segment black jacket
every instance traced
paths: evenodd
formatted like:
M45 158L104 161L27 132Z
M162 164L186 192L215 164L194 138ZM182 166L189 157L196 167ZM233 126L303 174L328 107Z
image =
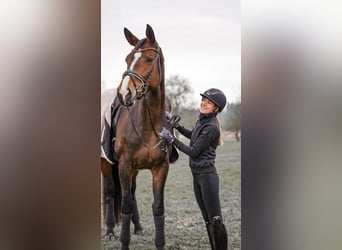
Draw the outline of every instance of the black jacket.
M177 127L178 131L186 137L190 139L190 146L188 146L183 143L176 138L173 143L178 149L189 156L189 164L193 173L203 173L216 172L215 163L216 153L216 149L220 136L220 131L217 123L215 114L211 114L207 115L200 115L193 130L189 130L181 126Z

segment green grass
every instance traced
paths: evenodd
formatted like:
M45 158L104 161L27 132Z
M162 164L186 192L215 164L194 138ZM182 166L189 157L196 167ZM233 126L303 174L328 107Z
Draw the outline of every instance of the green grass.
M188 157L180 152L180 158L176 163L171 164L165 188L165 209L166 223L165 227L166 241L165 249L210 249L205 226L198 206L195 199L192 186L192 175L188 163ZM220 178L220 199L223 219L227 229L228 234L229 248L233 250L241 249L240 239L241 237L241 198L241 143L234 141L225 141L225 143L217 149L217 154L216 165ZM154 228L152 210L153 195L152 192L152 178L149 170L143 170L138 174L136 194L140 213L141 224L144 226L145 235L141 236L131 235L131 241L130 248L142 250L147 249L155 249L154 244ZM105 250L112 249L120 249L121 245L119 241L109 242L102 240L101 249ZM120 226L115 228L116 236L120 235ZM105 226L102 221L102 236L105 232Z

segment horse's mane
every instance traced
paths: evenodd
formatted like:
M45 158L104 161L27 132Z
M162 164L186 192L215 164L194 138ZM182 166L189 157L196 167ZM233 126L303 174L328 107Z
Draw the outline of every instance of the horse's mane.
M161 79L160 80L160 89L163 96L162 95L162 99L165 99L165 101L167 97L165 95L165 73L164 58L161 47L160 50L160 60L159 64L160 63L159 67L161 71L160 74ZM169 111L171 111L171 104L170 107ZM164 108L165 110L165 105Z

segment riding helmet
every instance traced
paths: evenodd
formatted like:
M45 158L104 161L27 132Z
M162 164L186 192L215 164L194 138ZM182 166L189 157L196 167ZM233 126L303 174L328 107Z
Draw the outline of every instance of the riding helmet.
M224 93L220 90L215 88L211 88L207 90L202 94L199 94L203 97L205 97L207 98L214 103L219 108L219 112L221 112L224 108L226 104L226 97Z

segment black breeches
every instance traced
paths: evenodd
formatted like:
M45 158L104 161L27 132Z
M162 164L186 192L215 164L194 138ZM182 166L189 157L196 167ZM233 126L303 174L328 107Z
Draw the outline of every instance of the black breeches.
M193 185L196 199L202 213L204 220L211 223L214 216L218 216L222 217L221 212L219 196L219 177L217 173L208 173L204 174L193 174Z

